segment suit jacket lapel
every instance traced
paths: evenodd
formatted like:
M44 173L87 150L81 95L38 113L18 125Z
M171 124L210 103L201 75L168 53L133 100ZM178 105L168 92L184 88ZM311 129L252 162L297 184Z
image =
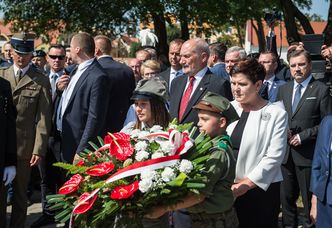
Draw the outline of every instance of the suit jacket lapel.
M305 101L308 96L309 98L309 96L312 92L312 91L315 86L313 83L315 80L313 77L312 78L308 84L306 89L301 98L294 113L293 112L293 117L296 114L301 107Z
M290 83L288 83L286 88L284 89L286 90L285 93L286 98L285 101L285 105L284 103L287 113L292 113L292 98L294 83L293 81Z
M176 109L177 117L178 119L178 115L181 101L183 93L184 93L185 88L188 78L186 75L183 75L177 86L178 89L174 89L173 92L175 93L174 96L175 97L174 104L176 104Z
M20 81L18 82L16 87L15 90L18 90L23 87L29 83L34 80L34 76L32 75L32 71L30 66L27 71Z
M203 77L192 95L189 101L185 111L182 119L185 119L186 115L190 112L192 108L202 96L204 93L210 80L210 75L211 75L210 71L207 71L207 72Z
M95 64L95 60L96 61L95 59L89 67L85 70L76 83L75 87L74 88L70 98L68 102L67 107L68 107L70 103L71 103L75 96L77 92L83 83L86 79L93 64ZM76 72L73 72L77 70L73 70L71 74L71 75L75 73ZM67 108L66 109L67 111Z

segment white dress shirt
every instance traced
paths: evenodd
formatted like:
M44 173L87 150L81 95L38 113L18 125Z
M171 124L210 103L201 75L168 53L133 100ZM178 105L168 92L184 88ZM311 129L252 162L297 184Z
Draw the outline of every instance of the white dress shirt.
M60 131L62 131L62 118L72 94L73 91L77 82L81 76L85 71L91 64L94 60L94 58L88 60L83 62L84 63L79 64L77 70L75 74L71 76L70 81L68 85L65 89L62 94L60 103L58 109L57 125L57 129Z
M193 95L199 84L202 79L208 70L208 67L206 67L204 68L197 73L194 77L195 77L194 85L193 86L193 90L190 97ZM189 80L188 79L187 82L185 89L184 90L185 92L189 84ZM187 78L189 79L189 77Z

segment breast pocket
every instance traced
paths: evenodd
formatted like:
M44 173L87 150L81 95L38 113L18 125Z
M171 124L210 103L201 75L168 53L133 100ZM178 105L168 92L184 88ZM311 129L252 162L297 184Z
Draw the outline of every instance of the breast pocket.
M37 107L39 95L39 90L35 89L35 90L25 89L27 90L22 90L20 94L19 102L17 106L18 112L23 113L34 113Z

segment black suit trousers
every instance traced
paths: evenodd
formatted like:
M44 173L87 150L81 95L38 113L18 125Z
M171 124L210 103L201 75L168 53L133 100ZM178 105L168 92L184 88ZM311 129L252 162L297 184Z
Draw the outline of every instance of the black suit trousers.
M53 137L49 137L49 143L47 152L45 156L41 161L38 167L40 172L41 180L41 190L43 214L53 216L55 212L48 209L49 205L47 204L46 195L56 194L58 189L64 184L65 180L65 171L57 167L53 166L53 164L60 161L59 155L60 153L60 142Z
M283 176L283 180L281 184L281 190L280 195L282 206L282 219L283 227L298 227L298 219L297 206L296 202L301 192L302 201L304 208L304 216L303 227L312 227L310 218L311 198L312 194L309 190L311 174L311 166L296 166L290 153L286 164L283 164L281 167Z
M277 183L272 183L266 191L258 187L250 190L243 195L237 198L234 204L237 214L239 221L239 228L278 228L278 216L280 208L280 182L275 182Z

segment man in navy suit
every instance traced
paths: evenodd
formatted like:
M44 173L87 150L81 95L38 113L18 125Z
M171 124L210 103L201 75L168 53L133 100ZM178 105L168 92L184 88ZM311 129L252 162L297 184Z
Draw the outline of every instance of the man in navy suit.
M71 73L69 83L62 93L60 103L58 107L56 115L57 129L60 133L61 137L61 158L62 162L73 163L74 157L78 158L80 152L89 147L88 142L96 139L98 135L102 136L106 131L106 118L109 102L109 79L106 73L98 62L94 57L95 51L95 46L93 37L86 33L79 33L73 36L70 45L71 55L73 62L79 66Z
M169 49L168 58L171 66L166 70L157 75L162 78L166 81L170 91L171 89L170 84L171 86L173 80L177 77L183 74L182 69L182 67L180 63L180 52L182 45L185 41L181 39L176 39L172 41L171 40L169 47Z
M261 96L265 99L270 101L271 102L275 102L277 97L278 90L280 86L286 83L286 82L280 79L279 79L275 76L275 72L277 69L278 65L278 61L277 57L274 52L269 51L260 53L258 62L263 65L266 71L266 73L263 84L260 91L259 92Z
M222 43L213 43L209 45L210 55L208 61L208 66L209 66L212 73L225 79L229 81L230 81L230 79L228 73L226 72L225 65L224 60L225 62L225 54L227 50L227 46Z
M313 194L312 201L311 217L316 223L316 227L332 227L332 177L331 173L332 169L332 115L329 115L324 118L321 123L318 134L317 139L314 155L312 166L312 172L311 177L310 190Z
M132 93L135 88L135 78L132 70L126 65L118 62L114 60L111 56L111 51L112 47L111 40L107 36L99 35L94 38L96 48L95 49L95 54L100 64L105 70L109 78L110 84L109 91L108 91L110 99L109 100L108 110L106 120L106 130L110 132L117 132L121 130L128 110L131 103L131 99Z
M332 105L328 87L324 84L314 79L311 73L312 68L310 54L304 50L294 50L289 56L290 69L293 81L288 82L279 88L277 99L283 101L286 110L288 114L288 123L289 127L288 134L288 144L282 166L282 173L284 179L281 184L282 221L284 227L297 227L298 225L296 202L299 196L299 191L301 194L304 210L303 227L313 227L310 219L311 197L309 190L312 162L318 129L321 121L325 116L331 114Z

